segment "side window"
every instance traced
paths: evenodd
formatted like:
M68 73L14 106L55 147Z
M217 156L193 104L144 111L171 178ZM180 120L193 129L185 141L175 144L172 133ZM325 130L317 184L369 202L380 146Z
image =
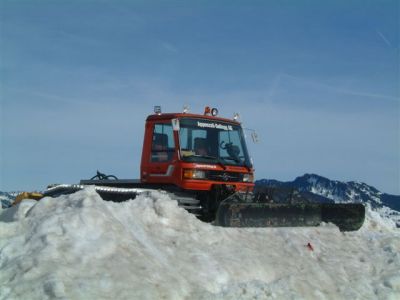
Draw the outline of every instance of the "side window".
M171 124L155 124L153 133L152 144L151 158L151 162L167 162L171 160L173 156L175 149L174 137L173 133L173 129Z

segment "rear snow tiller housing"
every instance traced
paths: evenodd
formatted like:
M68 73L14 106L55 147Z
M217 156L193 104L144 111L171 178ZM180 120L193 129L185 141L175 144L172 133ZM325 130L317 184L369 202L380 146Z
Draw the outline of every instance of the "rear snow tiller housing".
M96 176L89 180L81 180L79 184L61 184L49 186L42 196L56 196L74 192L92 184L103 199L117 202L135 198L139 194L160 190L176 199L179 205L206 221L214 221L214 225L227 226L255 227L282 226L315 226L324 221L330 221L338 225L341 230L357 230L363 223L365 213L363 204L341 205L331 204L328 208L305 198L297 197L297 203L293 204L293 199L285 196L286 200L278 205L274 203L277 197L267 197L264 192L253 193L254 185L254 170L248 152L242 127L235 114L234 120L218 117L218 109L206 107L203 115L187 113L186 109L181 113L161 113L161 107L155 107L155 114L148 116L146 120L139 180L124 179L120 180L113 176L107 176L98 172ZM282 198L287 192L280 193L278 188L272 193ZM16 202L28 197L26 193L18 197ZM330 217L326 220L327 210ZM32 198L38 199L37 194Z

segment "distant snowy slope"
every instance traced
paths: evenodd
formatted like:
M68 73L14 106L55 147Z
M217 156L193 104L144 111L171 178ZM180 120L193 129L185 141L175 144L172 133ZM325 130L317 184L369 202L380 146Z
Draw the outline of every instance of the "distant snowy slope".
M7 208L11 205L14 200L17 193L15 192L9 193L0 191L0 196L1 208Z
M131 201L116 203L102 201L93 189L89 188L74 194L55 198L45 198L38 202L26 200L14 207L0 211L0 299L213 299L400 299L400 234L391 220L383 218L375 212L368 210L365 224L358 232L342 233L333 224L314 228L268 228L250 229L220 228L202 222L178 206L176 202L163 193L155 192Z
M256 181L256 185L261 186L283 186L296 188L301 191L305 191L313 193L317 195L322 196L335 201L336 202L362 202L369 205L384 216L389 217L393 220L400 226L400 196L386 194L379 191L375 188L364 183L351 181L352 182L342 182L333 180L314 174L305 174L305 175L298 177L293 181L283 182L275 180L263 179Z

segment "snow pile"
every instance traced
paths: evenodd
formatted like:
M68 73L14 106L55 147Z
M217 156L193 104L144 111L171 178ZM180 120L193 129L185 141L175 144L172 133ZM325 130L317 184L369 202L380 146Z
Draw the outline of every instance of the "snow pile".
M360 231L352 233L342 233L334 226L329 224L316 228L279 228L247 229L219 228L201 222L181 208L165 194L156 192L122 203L103 202L93 189L88 188L80 192L56 198L45 198L38 202L27 200L15 207L0 211L0 299L176 299L343 299L400 299L400 232L390 222L369 210L366 223Z

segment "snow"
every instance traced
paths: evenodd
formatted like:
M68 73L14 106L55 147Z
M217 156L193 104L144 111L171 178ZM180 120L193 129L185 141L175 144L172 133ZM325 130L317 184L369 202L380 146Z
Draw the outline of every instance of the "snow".
M40 201L25 200L17 206L0 211L0 299L227 299L400 299L400 233L392 222L367 208L367 219L363 227L357 232L341 233L332 223L314 228L222 228L203 223L181 208L164 193L154 192L123 203L104 202L91 187L77 193L56 198L45 198ZM313 250L306 246L309 242Z
M320 195L333 200L337 203L348 202L350 201L343 200L343 198L342 196L338 194L336 189L328 188L323 187L325 186L318 185L314 185L316 186L311 186L311 187L310 191L315 194Z

